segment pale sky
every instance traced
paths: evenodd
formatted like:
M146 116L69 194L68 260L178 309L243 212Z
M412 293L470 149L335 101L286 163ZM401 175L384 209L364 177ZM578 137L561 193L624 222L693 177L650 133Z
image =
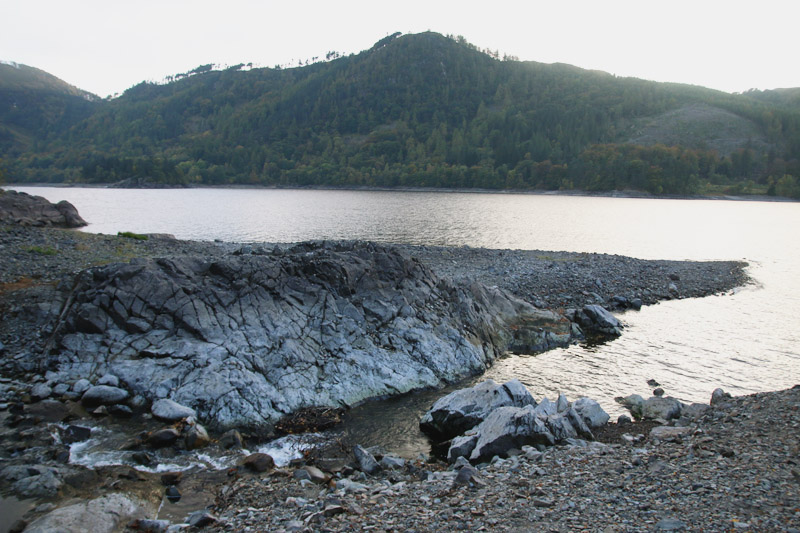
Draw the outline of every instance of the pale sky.
M325 1L183 0L0 0L0 58L40 68L75 86L102 96L119 93L144 80L154 81L210 63L231 65L252 62L266 67L324 55L331 50L346 54L363 51L387 34L432 31L463 36L473 44L527 60L549 63L558 62L639 78L694 84L737 93L752 88L800 87L798 24L800 8L794 0L725 1L713 0L572 0L494 0L474 1L398 0L391 2L356 0Z

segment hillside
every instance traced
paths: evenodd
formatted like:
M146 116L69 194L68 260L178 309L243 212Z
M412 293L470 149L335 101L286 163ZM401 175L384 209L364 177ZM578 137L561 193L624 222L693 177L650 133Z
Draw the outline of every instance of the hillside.
M94 102L86 114L63 112L57 126L46 131L32 125L21 129L31 140L1 147L11 181L63 181L111 183L124 179L171 184L251 184L278 186L387 186L613 190L631 188L658 194L691 194L706 191L793 193L800 175L800 112L783 93L733 95L699 87L622 78L565 65L499 60L458 38L427 33L387 37L362 53L291 69L243 69L239 66L217 71L206 65L163 85L141 83L114 100ZM2 128L20 131L18 114L13 122L0 115ZM29 106L32 117L38 116L36 106Z
M34 148L35 144L51 136L60 134L76 123L88 117L94 109L95 96L79 89L39 69L15 63L2 61L0 65L0 156L11 157Z

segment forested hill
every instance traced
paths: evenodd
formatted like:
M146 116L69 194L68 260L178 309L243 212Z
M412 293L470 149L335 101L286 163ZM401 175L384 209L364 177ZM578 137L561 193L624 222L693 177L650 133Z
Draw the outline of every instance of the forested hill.
M757 192L800 196L800 114L795 91L754 91L736 96L699 87L622 78L565 65L522 62L478 50L463 39L426 33L385 38L360 54L341 57L328 53L328 60L294 68L251 69L242 65L219 71L204 65L165 84L141 83L114 99L94 102L86 115L59 116L60 126L46 131L33 127L23 131L0 113L0 130L27 136L28 141L0 144L8 181L137 182L174 184L251 184L285 186L395 186L509 189L635 189L660 194L691 194L707 192Z

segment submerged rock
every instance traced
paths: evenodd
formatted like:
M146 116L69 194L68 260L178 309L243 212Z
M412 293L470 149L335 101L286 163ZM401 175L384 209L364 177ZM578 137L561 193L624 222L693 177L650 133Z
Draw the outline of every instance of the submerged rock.
M146 260L95 268L82 273L57 330L58 348L54 361L64 382L97 372L118 376L134 394L153 400L166 397L193 409L212 430L268 425L301 408L317 406L342 407L370 398L402 393L419 388L438 386L483 371L518 338L544 348L569 342L570 322L555 313L539 310L505 292L474 283L459 285L437 277L430 269L394 248L367 243L301 244L279 254L227 256L213 260L198 257Z

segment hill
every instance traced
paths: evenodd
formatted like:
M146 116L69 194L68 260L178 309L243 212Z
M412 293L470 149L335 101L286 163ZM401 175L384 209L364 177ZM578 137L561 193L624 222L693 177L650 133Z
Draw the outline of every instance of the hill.
M76 123L88 117L94 109L95 96L79 89L37 68L10 62L2 61L0 65L0 156L9 157L35 148L36 143L63 132Z
M5 152L10 180L109 183L131 178L136 182L178 184L254 184L276 186L389 186L607 190L631 188L658 194L693 194L699 192L793 192L800 174L800 112L783 93L732 95L695 86L650 82L562 65L500 59L475 48L463 39L425 33L387 37L362 53L290 69L244 69L241 65L220 71L204 65L165 84L141 83L114 100L95 102L87 116L70 115L44 136L33 127L28 151Z

